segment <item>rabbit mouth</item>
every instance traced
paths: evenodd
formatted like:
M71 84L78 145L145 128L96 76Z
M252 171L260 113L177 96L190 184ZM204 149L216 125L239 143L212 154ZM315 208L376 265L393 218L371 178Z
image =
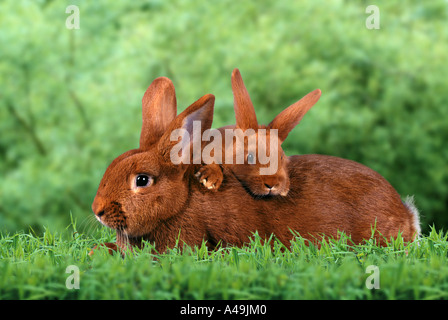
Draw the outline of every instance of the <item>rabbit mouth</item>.
M243 186L247 193L251 194L253 197L260 198L267 198L279 196L284 196L286 195L288 191L283 190L283 188L270 188L263 186L258 187L260 188L255 189L254 187L250 187L244 184L243 185Z
M281 194L282 193L278 191L280 190L266 189L265 188L266 192L265 190L266 193L264 195L265 197L276 196Z
M275 190L273 189L269 189L269 191L268 195L277 196L286 196L288 194L289 190L286 188L276 188Z
M286 187L280 186L273 187L271 188L266 186L262 186L259 191L252 190L252 192L251 192L254 196L261 197L267 197L286 196L290 190Z
M122 218L106 216L105 218L96 216L97 220L102 224L105 226L118 231L125 231L127 227L126 225L125 218L123 222L123 220Z
M118 231L123 231L127 228L126 217L125 213L122 208L121 204L117 202L112 202L109 208L96 215L97 220L105 226Z

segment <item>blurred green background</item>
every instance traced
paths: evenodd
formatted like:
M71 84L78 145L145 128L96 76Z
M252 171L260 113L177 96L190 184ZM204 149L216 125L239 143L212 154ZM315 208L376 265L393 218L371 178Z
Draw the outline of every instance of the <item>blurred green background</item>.
M392 183L401 195L414 195L422 216L424 232L433 224L439 229L448 227L448 63L448 1L345 1L341 0L277 1L44 1L1 0L0 5L0 231L28 230L30 225L37 233L45 226L51 229L64 228L70 223L70 214L88 229L93 222L90 206L104 170L117 155L138 145L141 122L141 98L148 85L158 76L166 76L172 79L176 88L179 112L207 92L216 95L215 127L234 123L233 101L229 76L235 67L240 69L255 106L260 122L267 123L279 112L315 88L322 89L322 98L282 145L287 154L321 153L356 160L376 170ZM66 29L66 6L77 5L80 11L80 29ZM371 3L380 8L380 29L367 30L365 23L370 14L364 12Z

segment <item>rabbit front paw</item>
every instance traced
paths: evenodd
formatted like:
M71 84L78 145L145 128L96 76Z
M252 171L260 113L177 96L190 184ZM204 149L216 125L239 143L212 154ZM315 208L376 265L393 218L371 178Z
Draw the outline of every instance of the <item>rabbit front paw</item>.
M105 247L106 248L107 248L109 254L112 255L117 252L118 252L118 248L116 244L112 243L102 243L104 244L96 245L95 245L93 249L88 253L89 256L93 256L95 251Z
M206 188L210 190L217 191L219 188L223 180L223 175L221 167L217 164L210 164L208 165L202 166L195 175L199 182L203 184Z

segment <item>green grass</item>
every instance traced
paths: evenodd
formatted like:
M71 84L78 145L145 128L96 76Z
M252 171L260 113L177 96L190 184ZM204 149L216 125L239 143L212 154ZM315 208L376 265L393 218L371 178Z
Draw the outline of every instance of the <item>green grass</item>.
M114 240L114 233L103 227L88 236L76 231L76 226L72 225L60 233L47 230L41 235L35 235L32 230L28 233L2 234L0 238L0 299L232 299L448 299L448 266L447 262L448 234L434 229L419 241L404 246L400 237L390 242L387 247L380 247L370 240L361 245L351 245L349 238L343 235L337 240L322 241L320 247L308 246L303 238L297 236L288 251L276 241L272 248L262 243L257 235L243 248L223 248L210 252L206 246L191 248L186 246L175 248L163 254L157 254L149 243L144 249L126 253L124 259L119 255L110 256L106 250L97 250L93 256L87 255L95 244ZM379 266L379 289L368 289L365 283L370 274L365 271L369 265ZM73 273L66 273L66 268L73 265L80 269L79 289L67 289L66 280Z

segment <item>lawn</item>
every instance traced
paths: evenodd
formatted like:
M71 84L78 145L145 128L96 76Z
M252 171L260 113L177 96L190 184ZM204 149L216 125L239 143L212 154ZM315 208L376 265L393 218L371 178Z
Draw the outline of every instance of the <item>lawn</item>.
M348 237L342 234L338 240L322 240L319 246L308 245L304 239L297 235L288 250L275 240L272 247L266 244L256 234L244 248L222 248L210 252L205 245L192 248L181 244L165 253L157 253L149 243L144 249L126 253L124 257L117 254L110 256L106 250L96 250L92 257L88 254L96 243L114 241L114 233L106 228L99 228L88 235L76 231L77 224L73 223L62 232L53 232L47 229L42 235L37 235L32 231L0 235L0 299L187 299L191 300L202 299L422 299L448 299L448 266L447 262L448 234L434 229L418 241L405 245L400 237L390 241L387 247L377 246L372 238L361 245L352 245Z

